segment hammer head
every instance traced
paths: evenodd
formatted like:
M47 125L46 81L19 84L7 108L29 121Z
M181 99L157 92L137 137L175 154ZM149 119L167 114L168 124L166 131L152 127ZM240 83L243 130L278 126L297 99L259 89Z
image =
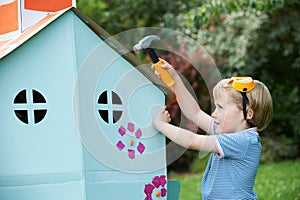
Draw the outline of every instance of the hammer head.
M160 40L160 37L159 37L155 35L149 35L151 36L147 36L141 39L133 48L133 49L137 54L140 53L141 50L149 48L149 47L152 42L152 41L159 40Z

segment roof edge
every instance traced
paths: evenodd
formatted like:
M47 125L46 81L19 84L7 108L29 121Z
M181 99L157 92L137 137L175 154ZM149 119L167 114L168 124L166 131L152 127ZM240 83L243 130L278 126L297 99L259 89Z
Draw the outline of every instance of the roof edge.
M71 9L86 25L108 45L135 67L141 73L157 87L161 90L162 90L166 98L164 103L168 105L174 103L176 99L175 95L168 86L159 79L153 72L150 67L137 67L143 65L143 63L139 60L119 42L116 40L107 32L99 25L83 13L78 9L73 7Z
M0 59L4 58L6 56L16 49L28 40L39 32L44 28L54 21L63 14L67 12L67 11L71 9L71 7L50 14L46 16L20 34L4 40L0 40Z

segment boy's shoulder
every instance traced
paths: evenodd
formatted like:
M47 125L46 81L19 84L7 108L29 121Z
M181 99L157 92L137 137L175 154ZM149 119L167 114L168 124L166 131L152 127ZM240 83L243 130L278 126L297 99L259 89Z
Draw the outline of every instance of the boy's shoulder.
M255 129L248 129L246 130L245 130L233 133L223 134L219 134L217 137L217 144L221 157L235 157L237 158L244 157L248 151L249 148L260 149L261 146L259 136Z
M246 139L251 138L255 138L259 137L259 135L256 128L250 128L248 129L232 133L228 133L220 134L216 135L219 137L225 137L242 138Z
M240 137L246 139L248 141L256 143L260 141L258 131L257 133L257 129L255 126L254 128L250 128L245 130L234 133L235 135L236 133L237 137Z

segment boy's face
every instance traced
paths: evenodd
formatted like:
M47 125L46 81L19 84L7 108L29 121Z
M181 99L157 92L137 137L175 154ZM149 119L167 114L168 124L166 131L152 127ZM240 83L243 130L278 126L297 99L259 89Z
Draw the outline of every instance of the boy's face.
M215 122L215 132L216 134L227 133L233 133L247 128L246 121L243 115L243 111L237 107L238 106L233 103L232 99L227 92L223 92L222 94L214 95L215 110L212 114L212 116ZM242 101L242 96L241 99Z

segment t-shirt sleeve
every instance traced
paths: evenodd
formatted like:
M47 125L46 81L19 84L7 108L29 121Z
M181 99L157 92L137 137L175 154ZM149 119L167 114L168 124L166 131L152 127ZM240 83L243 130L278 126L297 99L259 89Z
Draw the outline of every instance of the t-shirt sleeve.
M230 134L221 134L214 136L216 137L216 141L219 152L219 156L221 157L228 158L243 159L245 156L246 155L249 144L246 137L241 133L232 133Z
M209 127L207 131L207 134L214 135L215 135L215 127L214 120L212 119Z
M215 137L217 148L219 153L218 154L220 158L224 158L222 157L241 159L246 155L249 144L246 137L242 134L240 133L220 134L216 134L215 131L215 125L213 119L210 126L210 134L211 134Z

